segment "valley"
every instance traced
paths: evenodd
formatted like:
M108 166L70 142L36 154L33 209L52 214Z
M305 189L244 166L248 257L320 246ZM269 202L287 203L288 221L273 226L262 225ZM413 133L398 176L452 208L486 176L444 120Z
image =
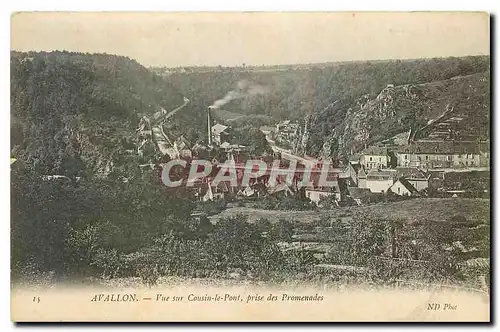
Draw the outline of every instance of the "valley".
M490 238L490 90L489 57L353 62L250 69L170 70L148 69L130 58L114 55L67 52L11 52L11 126L12 272L16 282L90 280L100 283L129 280L151 286L172 279L281 283L314 281L324 285L366 284L392 287L397 281L457 285L483 290L482 280L489 278ZM194 187L168 188L161 180L162 167L170 160L183 160L188 165L197 160L207 160L215 171L227 161L233 161L239 171L254 160L289 168L291 158L304 166L287 180L281 174L276 185L269 185L272 170L255 177L249 185L212 185L213 173L198 177ZM319 169L331 162L332 188L318 182ZM309 185L301 186L307 164L315 170ZM177 173L182 183L189 174Z

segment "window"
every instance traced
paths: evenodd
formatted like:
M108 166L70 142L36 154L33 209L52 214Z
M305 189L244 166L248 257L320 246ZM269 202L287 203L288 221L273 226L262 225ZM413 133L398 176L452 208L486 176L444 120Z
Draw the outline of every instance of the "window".
M448 155L447 158L448 161L452 161L452 156L450 155Z
M372 161L372 157L371 158L370 156L369 161Z
M426 160L429 160L429 156L427 154L425 157Z
M408 159L408 155L405 155L404 159L407 160Z
M400 194L400 189L402 188L398 187L398 194Z

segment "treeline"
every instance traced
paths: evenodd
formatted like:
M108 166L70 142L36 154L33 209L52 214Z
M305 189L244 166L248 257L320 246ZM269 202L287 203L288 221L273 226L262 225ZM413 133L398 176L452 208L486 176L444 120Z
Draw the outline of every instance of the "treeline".
M181 73L172 73L165 76L170 83L178 87L182 93L192 96L205 105L209 105L235 88L238 81L245 79L271 88L266 95L255 96L233 101L225 107L229 111L245 114L259 114L272 116L278 119L301 119L307 114L320 111L335 101L339 101L348 106L364 95L376 96L381 90L389 84L397 85L422 83L448 79L455 76L468 75L489 70L490 57L486 56L471 56L459 58L436 58L432 59L354 62L331 66L310 65L306 68L259 72L232 70L225 70L187 74ZM342 107L341 111L345 113L348 107Z
M177 89L160 77L129 58L103 54L86 54L70 52L31 52L27 53L11 52L11 148L13 156L24 161L27 167L43 174L60 174L74 176L91 176L103 171L109 161L115 159L126 158L126 150L135 149L135 130L141 115L156 112L162 107L168 110L183 104L183 96ZM201 114L193 114L189 104L185 111L194 117L180 113L169 130L172 136L183 134L195 139L200 131L196 125L202 125ZM200 121L196 121L196 116L200 116Z

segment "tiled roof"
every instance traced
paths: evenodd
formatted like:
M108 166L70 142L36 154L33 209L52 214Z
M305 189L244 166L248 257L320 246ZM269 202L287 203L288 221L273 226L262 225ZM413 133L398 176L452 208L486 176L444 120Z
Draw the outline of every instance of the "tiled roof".
M403 167L400 167L396 168L398 178L399 177L403 177L407 179L427 179L427 176L424 171L421 170L417 168Z
M367 180L388 180L396 177L398 175L397 174L396 170L385 170L373 169L368 172L367 176Z

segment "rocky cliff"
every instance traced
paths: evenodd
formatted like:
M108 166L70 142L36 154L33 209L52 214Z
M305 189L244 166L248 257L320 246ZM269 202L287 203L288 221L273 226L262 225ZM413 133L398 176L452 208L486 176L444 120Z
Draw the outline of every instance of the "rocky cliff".
M350 106L340 101L332 104L312 117L310 127L316 129L308 145L311 151L316 151L325 156L346 156L353 152L357 152L367 145L387 139L412 129L417 132L434 119L440 119L443 114L448 114L447 118L454 117L453 129L458 137L489 138L490 82L489 71L477 74L457 77L442 81L396 86L389 85L385 88L373 99L368 96L361 97ZM330 128L325 128L325 120L329 117L339 117ZM342 107L348 110L341 112ZM319 152L318 146L322 147Z

